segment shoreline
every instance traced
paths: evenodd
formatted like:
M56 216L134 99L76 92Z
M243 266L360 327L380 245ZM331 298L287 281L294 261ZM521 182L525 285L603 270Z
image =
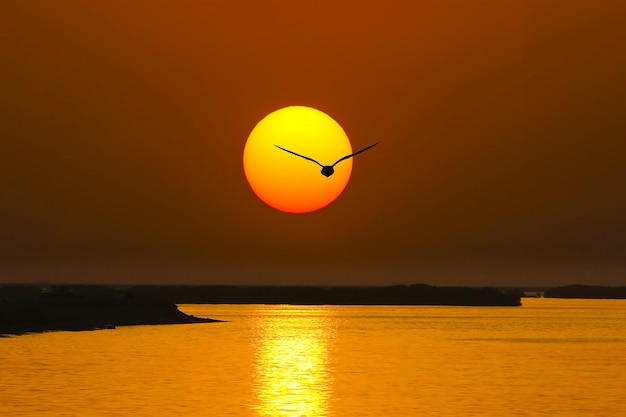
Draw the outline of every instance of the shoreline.
M422 284L374 287L255 286L201 285L146 285L124 286L100 285L59 285L5 284L0 286L0 338L56 331L89 331L115 328L119 326L145 325L184 324L222 322L214 319L194 317L179 310L177 304L209 304L324 305L414 305L519 307L524 293L521 289L498 289L491 287L438 287ZM544 289L546 298L600 298L615 299L626 298L626 287L611 287L571 285Z
M43 290L37 287L7 287L0 289L0 335L13 336L58 331L88 331L106 329L113 329L119 326L209 323L221 321L208 318L199 318L186 314L179 310L175 303L136 296L131 293L116 290L109 287L94 286L77 288L55 287L51 290Z

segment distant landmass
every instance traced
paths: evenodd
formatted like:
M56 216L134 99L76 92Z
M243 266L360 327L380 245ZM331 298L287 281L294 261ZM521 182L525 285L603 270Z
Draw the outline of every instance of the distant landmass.
M25 285L0 285L0 335L11 335L60 330L71 331L105 329L128 325L178 324L218 321L190 316L179 311L176 304L287 304L310 305L432 305L465 306L521 306L521 292L491 288L453 287L436 287L424 284L381 287L335 287L289 286L162 286L151 285L118 287L102 285L57 285L47 286Z
M128 325L179 324L189 323L212 322L216 320L193 317L181 312L174 303L150 298L105 286L58 286L44 287L15 285L0 287L0 335L13 335L51 331L71 331L105 329Z
M576 285L536 289L509 288L505 289L465 287L438 287L423 284L377 287L263 286L191 285L149 285L127 286L87 285L38 286L34 285L0 285L0 335L20 334L59 330L75 331L113 328L127 325L174 324L212 322L216 320L193 317L178 310L176 304L284 304L307 305L435 305L458 306L521 306L521 296L541 296L551 298L626 299L626 286L619 287Z
M549 298L571 298L594 299L626 299L626 286L613 287L607 286L570 285L559 287L548 289L544 292L544 297Z
M457 287L437 287L423 284L380 287L330 287L308 286L221 286L217 285L201 286L136 286L128 289L133 293L143 296L167 301L179 304L288 304L311 305L444 305L467 306L521 306L520 291L505 291L492 288Z

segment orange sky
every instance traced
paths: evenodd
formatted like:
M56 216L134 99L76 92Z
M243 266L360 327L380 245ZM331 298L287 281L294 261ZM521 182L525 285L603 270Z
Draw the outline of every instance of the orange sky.
M360 1L89 1L5 0L0 7L0 282L55 281L70 282L368 284L423 282L438 285L495 285L626 284L626 34L624 1ZM296 216L272 210L254 196L244 177L241 160L246 137L258 121L270 112L287 105L315 106L341 123L356 149L381 141L365 158L355 160L351 181L340 199L318 213Z

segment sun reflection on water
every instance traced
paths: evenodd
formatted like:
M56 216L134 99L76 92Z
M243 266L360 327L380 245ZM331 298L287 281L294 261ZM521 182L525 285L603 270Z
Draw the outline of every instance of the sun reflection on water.
M319 307L315 310L299 307L278 306L272 307L271 314L262 314L258 321L259 343L256 353L256 376L255 386L256 402L255 406L259 416L319 417L328 415L328 404L331 388L331 379L328 367L329 341L332 336L331 321L329 316L333 312L325 310L320 311Z

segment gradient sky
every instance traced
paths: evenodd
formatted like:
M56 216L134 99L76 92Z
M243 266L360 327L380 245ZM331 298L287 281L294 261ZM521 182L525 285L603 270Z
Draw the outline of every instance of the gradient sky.
M0 282L299 284L372 285L422 282L437 285L558 285L572 283L626 285L626 34L624 1L446 0L414 1L256 1L230 0L138 1L2 0L0 12ZM249 132L264 115L287 105L309 105L328 113L343 126L356 150L380 140L382 144L355 161L352 178L343 195L329 207L309 215L290 215L270 209L253 194L244 177L241 155Z

